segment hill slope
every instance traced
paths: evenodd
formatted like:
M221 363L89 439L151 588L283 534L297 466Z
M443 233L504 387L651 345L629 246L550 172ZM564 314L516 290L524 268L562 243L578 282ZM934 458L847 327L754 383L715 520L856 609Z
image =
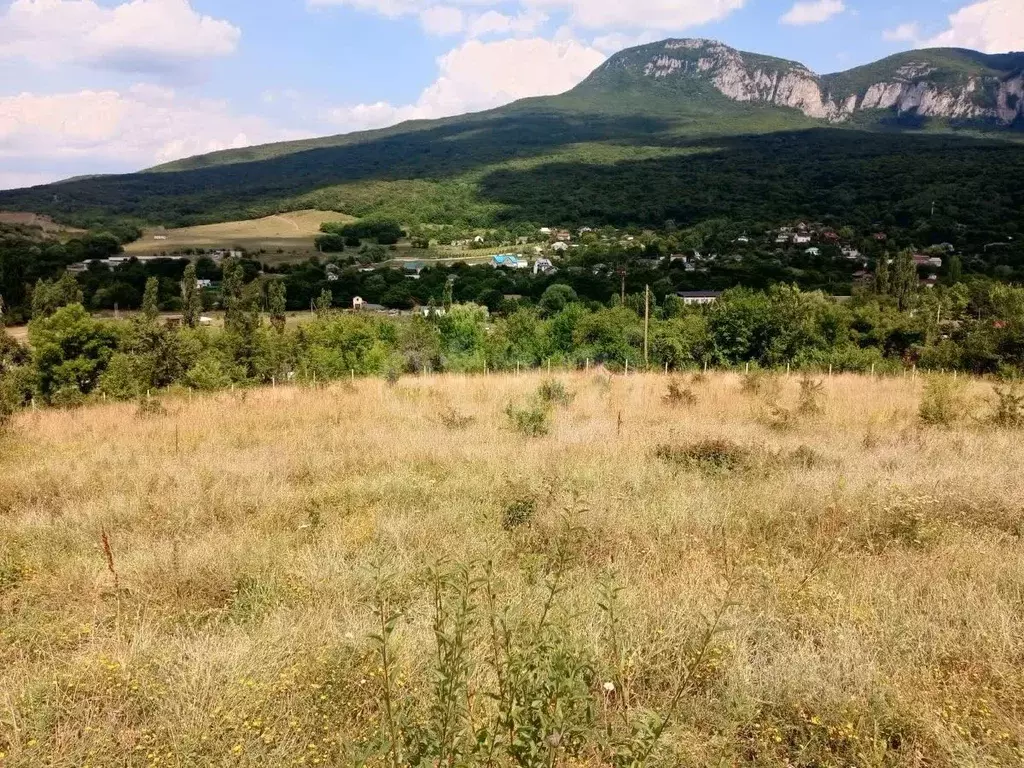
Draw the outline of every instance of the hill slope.
M25 190L0 192L0 209L46 213L61 221L85 225L124 216L159 225L191 225L264 216L282 211L318 208L354 215L385 214L411 221L483 225L524 215L569 223L590 210L597 224L608 218L599 203L607 173L631 183L613 219L649 224L672 190L644 183L637 174L656 166L673 169L669 176L704 179L711 173L724 189L740 189L751 174L778 174L757 155L763 151L785 167L787 180L805 173L799 154L779 156L773 136L815 129L812 144L826 146L823 155L854 159L848 150L867 147L874 157L928 155L938 174L923 184L955 185L958 173L991 174L998 188L1004 175L1018 172L1019 146L965 139L946 144L939 154L926 137L882 135L879 127L987 128L1005 138L1024 123L1024 53L993 56L958 50L914 51L843 73L818 77L800 63L738 51L709 40L671 40L625 51L613 57L570 93L523 101L483 113L400 125L383 130L226 151L180 161L136 174L81 179ZM543 190L523 191L523 185L545 178L544 169L568 169L581 186L572 191L584 204L538 206ZM855 162L845 162L843 180L855 197L879 181ZM852 127L874 131L853 141L848 132ZM1009 161L990 164L993 145ZM736 209L735 196L724 208Z

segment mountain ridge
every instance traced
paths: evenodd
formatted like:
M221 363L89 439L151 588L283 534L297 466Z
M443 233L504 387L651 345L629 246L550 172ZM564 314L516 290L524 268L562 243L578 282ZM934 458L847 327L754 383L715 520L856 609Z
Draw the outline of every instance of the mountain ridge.
M1016 159L1021 152L1022 100L1014 94L1024 72L1024 54L989 55L955 49L908 52L838 74L817 75L802 63L739 51L714 41L690 39L663 41L616 54L572 90L556 96L532 97L484 112L417 122L372 131L270 144L188 158L134 174L108 175L0 193L0 210L29 211L85 228L126 220L178 227L257 217L306 208L333 210L361 218L366 214L433 223L471 222L474 227L491 225L502 217L528 215L552 219L555 209L574 211L566 221L606 215L598 201L620 191L607 181L610 174L637 181L633 171L665 178L666 189L652 189L634 196L635 211L615 210L616 220L650 220L664 207L668 179L683 179L679 165L697 164L701 183L712 178L717 163L728 163L731 171L716 181L742 191L745 177L752 173L776 174L768 187L783 195L789 188L785 178L751 148L761 147L774 158L780 146L796 163L800 144L818 146L819 162L841 169L860 187L872 184L861 149L869 141L872 157L907 152L920 163L941 162L937 180L954 184L965 172L978 172L993 152ZM580 200L565 207L536 183L552 185L549 174L555 167L563 177L578 177L582 186L567 193ZM682 213L665 216L715 215L713 207L685 206ZM827 104L850 103L849 115L833 114ZM934 132L949 137L938 145L924 139ZM788 170L811 178L810 169L797 165ZM958 152L972 153L967 171ZM547 199L547 214L532 203ZM1013 121L1000 120L1001 103Z
M591 90L606 88L643 87L645 79L670 83L704 82L730 100L797 109L807 117L845 123L864 111L894 111L897 116L914 113L915 117L987 122L1008 127L1024 118L1024 53L988 54L957 48L922 49L900 53L872 63L841 72L821 76L800 62L737 50L717 41L698 38L671 39L632 48L612 56L576 89Z

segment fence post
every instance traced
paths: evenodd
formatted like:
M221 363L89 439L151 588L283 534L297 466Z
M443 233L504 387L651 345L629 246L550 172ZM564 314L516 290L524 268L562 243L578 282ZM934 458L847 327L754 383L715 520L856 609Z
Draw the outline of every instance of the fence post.
M625 375L628 376L629 374L629 362L628 358L625 362Z

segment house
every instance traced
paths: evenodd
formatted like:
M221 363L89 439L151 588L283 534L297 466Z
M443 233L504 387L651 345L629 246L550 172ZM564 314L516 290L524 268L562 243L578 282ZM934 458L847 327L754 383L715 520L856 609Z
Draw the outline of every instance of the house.
M481 235L478 235L472 239L475 244L482 244L485 242L485 238Z
M201 290L211 289L214 285L213 281L209 279L197 279L196 282L197 287Z
M841 250L841 254L846 258L852 261L860 258L861 256L860 251L850 246L843 246Z
M546 275L554 273L557 270L551 260L544 258L538 258L533 265L533 272L535 275L542 274Z
M569 244L563 241L559 241L554 243L551 247L553 251L561 253L568 251L570 247Z
M922 280L921 283L923 287L928 288L934 288L938 283L939 279L937 274L932 274Z
M925 266L929 266L937 268L942 268L943 263L942 257L930 256L926 254L914 254L913 258L915 265L920 267Z
M422 271L426 268L426 264L421 261L414 261L412 262L407 262L403 264L403 269L407 278L419 280L421 276Z
M738 238L737 238L735 242L738 243L745 244L749 244L750 240L746 235L744 235Z
M831 230L825 230L821 236L824 241L831 243L837 243L840 239L839 235L835 232Z
M677 292L677 296L683 300L684 304L688 306L699 305L707 305L714 304L721 296L723 292L711 291L685 291L681 292Z
M499 254L492 257L491 265L495 268L521 269L521 261L520 256L512 254Z
M794 236L793 241L796 244L808 244L812 242L812 237L808 234L798 234Z
M578 231L581 236L585 234L590 233L594 231L591 227L583 227Z
M816 247L812 247L805 250L805 254L809 256L816 257L821 255L821 250Z
M547 227L543 227L538 230L540 234L546 236L550 236L552 233L552 229Z
M791 237L789 233L781 232L776 238L775 242L778 244L784 244L789 242Z
M560 242L568 242L572 240L572 234L567 230L559 230L553 234L554 239Z
M353 298L353 310L356 311L381 312L386 311L386 308L381 305L367 303L360 297L357 296Z

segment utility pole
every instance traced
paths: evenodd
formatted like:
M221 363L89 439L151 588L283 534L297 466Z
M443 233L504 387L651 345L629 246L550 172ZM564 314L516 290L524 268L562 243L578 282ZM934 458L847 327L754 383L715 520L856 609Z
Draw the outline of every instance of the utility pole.
M649 338L650 316L650 290L649 285L645 285L645 315L644 338L644 358L645 368L649 366Z

